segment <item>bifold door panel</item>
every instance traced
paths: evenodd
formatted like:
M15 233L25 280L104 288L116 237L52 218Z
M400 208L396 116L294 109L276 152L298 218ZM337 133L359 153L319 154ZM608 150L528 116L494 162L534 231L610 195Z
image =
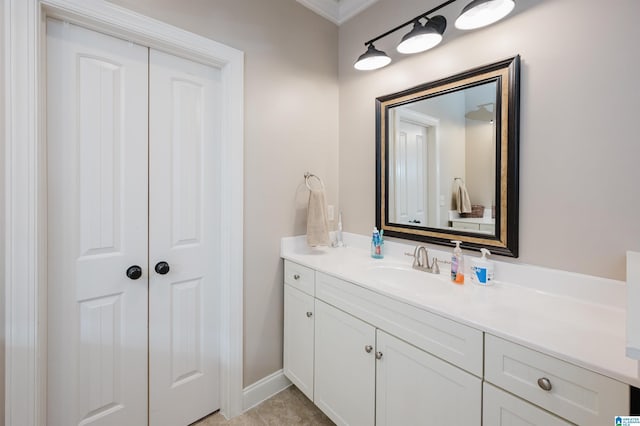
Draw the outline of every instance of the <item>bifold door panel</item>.
M220 181L216 177L217 170L204 164L213 164L219 156L220 109L216 101L220 96L220 72L216 69L151 49L150 54L150 137L149 160L150 177L149 196L149 262L153 271L149 289L150 399L150 425L168 425L189 424L211 412L212 401L219 401L218 377L219 329L218 285L213 279L217 266L215 225L220 222L213 182ZM161 273L163 261L167 263L168 272L164 274L155 272L156 266Z
M219 70L56 20L47 20L47 207L48 211L47 424L51 426L86 425L186 425L219 408L218 371L218 285L211 280L217 264L214 230L206 223L218 223L215 190L206 184L215 180L215 168L204 165L219 156L220 100Z

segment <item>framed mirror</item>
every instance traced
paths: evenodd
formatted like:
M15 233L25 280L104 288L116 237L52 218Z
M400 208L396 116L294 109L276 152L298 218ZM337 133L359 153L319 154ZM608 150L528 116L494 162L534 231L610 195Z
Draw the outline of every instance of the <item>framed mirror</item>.
M461 240L463 248L477 249L484 247L496 254L518 257L519 72L520 58L517 56L376 99L376 225L388 236L451 246L451 240Z

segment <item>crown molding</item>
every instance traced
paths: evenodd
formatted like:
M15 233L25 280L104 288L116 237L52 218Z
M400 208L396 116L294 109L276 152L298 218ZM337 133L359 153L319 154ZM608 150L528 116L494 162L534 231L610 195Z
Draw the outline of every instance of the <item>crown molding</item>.
M338 25L340 25L379 0L296 0L301 4L327 19Z

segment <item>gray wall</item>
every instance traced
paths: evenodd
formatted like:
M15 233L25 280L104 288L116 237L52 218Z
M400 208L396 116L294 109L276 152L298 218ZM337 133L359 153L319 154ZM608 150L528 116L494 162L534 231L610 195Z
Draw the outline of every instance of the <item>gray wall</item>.
M638 162L640 151L637 123L640 112L640 81L637 76L640 65L640 28L635 21L640 14L640 3L636 0L617 0L604 10L598 0L518 0L514 15L495 25L466 34L454 30L453 21L464 1L455 3L444 10L450 24L443 43L431 51L402 58L395 51L395 45L403 32L376 43L376 47L394 56L395 62L383 69L367 73L354 70L351 64L364 50L364 42L440 3L436 0L381 0L340 27L339 69L340 89L340 205L344 213L344 227L348 231L367 235L375 222L374 99L380 96L518 54L522 56L520 188L520 258L514 261L622 280L625 279L625 250L640 250L640 169Z
M329 204L336 204L338 199L338 136L337 27L299 4L294 0L253 1L249 0L112 0L115 3L244 51L245 55L245 157L244 270L244 385L248 385L282 368L283 274L279 251L280 237L306 233L306 204L309 196L302 177L307 170L323 178L327 191Z

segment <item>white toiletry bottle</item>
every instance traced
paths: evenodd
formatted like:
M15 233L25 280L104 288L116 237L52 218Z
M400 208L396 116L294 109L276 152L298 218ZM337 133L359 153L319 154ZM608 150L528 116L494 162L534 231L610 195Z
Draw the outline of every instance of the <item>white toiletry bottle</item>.
M483 248L480 250L483 257L472 259L472 266L471 270L472 276L472 281L477 284L487 286L493 284L494 272L494 265L492 261L487 260L486 256L491 254L489 250Z
M460 247L461 241L454 240L450 242L457 244L453 251L451 261L451 278L452 282L459 284L464 284L464 256Z
M377 227L374 227L372 235L371 248L371 257L377 259L381 259L384 257L383 252L382 239L378 230Z

